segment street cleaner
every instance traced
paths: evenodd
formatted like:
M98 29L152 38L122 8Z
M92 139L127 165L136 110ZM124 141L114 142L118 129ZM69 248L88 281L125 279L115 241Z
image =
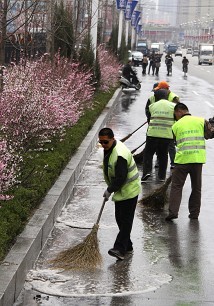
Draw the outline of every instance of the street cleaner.
M113 248L108 251L108 255L115 257L120 260L124 259L125 255L133 251L133 246L130 237L138 196L141 190L141 187L139 173L133 157L129 149L122 142L115 139L113 131L109 128L102 128L99 133L99 142L102 146L104 150L103 168L104 178L108 186L102 197L109 199L112 193L114 193L112 199L115 203L115 217L119 230L119 232L116 238Z
M170 85L165 81L161 81L157 84L159 85L154 89L154 91L160 89L166 89L168 93L167 98L167 100L171 102L178 103L180 102L179 97L178 95L173 92L169 89ZM175 154L176 152L174 139L172 139L169 145L169 151L170 161L171 169L175 168L174 167L174 162ZM158 166L158 159L156 165Z
M167 221L172 221L173 219L177 219L182 197L182 191L188 174L190 175L191 185L192 189L188 204L189 216L190 219L198 219L200 213L201 203L202 168L206 160L205 138L210 139L207 137L208 121L203 118L192 116L189 112L188 107L182 103L175 104L174 113L177 122L172 127L173 132L177 145L177 150L175 158L175 167L172 174L172 181L169 202L169 215L164 219Z
M168 148L170 143L173 138L172 130L172 126L174 123L174 108L175 104L168 101L167 98L167 90L164 89L154 90L155 102L149 106L149 115L148 120L149 124L146 137L146 145L144 150L143 163L143 175L141 179L141 183L146 182L151 175L152 169L152 163L155 152L159 161L158 177L161 182L165 180L168 160Z

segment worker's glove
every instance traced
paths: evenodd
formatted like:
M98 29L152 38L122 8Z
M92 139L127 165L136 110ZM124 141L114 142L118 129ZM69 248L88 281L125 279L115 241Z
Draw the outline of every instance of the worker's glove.
M109 200L109 198L111 195L111 193L106 189L103 195L103 197L107 200Z

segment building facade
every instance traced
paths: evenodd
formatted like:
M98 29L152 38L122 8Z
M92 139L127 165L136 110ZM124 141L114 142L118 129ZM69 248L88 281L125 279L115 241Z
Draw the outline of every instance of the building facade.
M210 43L214 43L214 32L213 28L214 24L214 0L189 0L188 2L185 0L178 0L177 22L177 26L180 30L180 37L182 37L183 42L187 48L187 46L193 47L197 47L199 43L203 42Z

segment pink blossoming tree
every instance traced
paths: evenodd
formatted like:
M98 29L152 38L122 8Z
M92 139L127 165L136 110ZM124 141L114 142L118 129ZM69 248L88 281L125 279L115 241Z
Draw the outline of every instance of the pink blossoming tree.
M98 46L98 58L100 67L101 75L100 85L102 90L106 91L117 83L118 79L118 74L119 70L121 67L117 59L114 54L107 51L103 45Z
M64 58L61 58L57 53L54 64L48 60L46 55L38 61L31 62L26 60L18 65L10 64L12 65L4 70L4 89L0 96L0 199L8 199L2 193L7 192L7 190L17 182L18 174L23 157L30 150L42 150L44 143L49 142L55 136L62 137L65 131L65 128L73 126L78 120L86 108L92 107L92 98L94 94L94 84L92 84L92 73L80 67L77 63L73 63ZM117 81L118 71L120 66L114 56L106 51L101 45L98 50L98 56L101 72L101 89L105 91L114 86Z

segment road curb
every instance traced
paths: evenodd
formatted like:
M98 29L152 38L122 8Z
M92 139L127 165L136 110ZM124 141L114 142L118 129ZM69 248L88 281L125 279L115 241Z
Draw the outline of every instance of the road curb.
M53 227L55 222L63 207L72 195L73 188L90 154L93 150L96 144L99 130L104 127L111 117L115 107L117 104L117 99L121 94L121 90L117 89L112 97L99 117L96 121L92 128L88 133L75 154L71 159L53 186L49 191L37 210L30 220L21 234L17 238L16 242L0 266L0 306L12 306L18 297L24 285L28 271L33 268L35 261L40 253Z

